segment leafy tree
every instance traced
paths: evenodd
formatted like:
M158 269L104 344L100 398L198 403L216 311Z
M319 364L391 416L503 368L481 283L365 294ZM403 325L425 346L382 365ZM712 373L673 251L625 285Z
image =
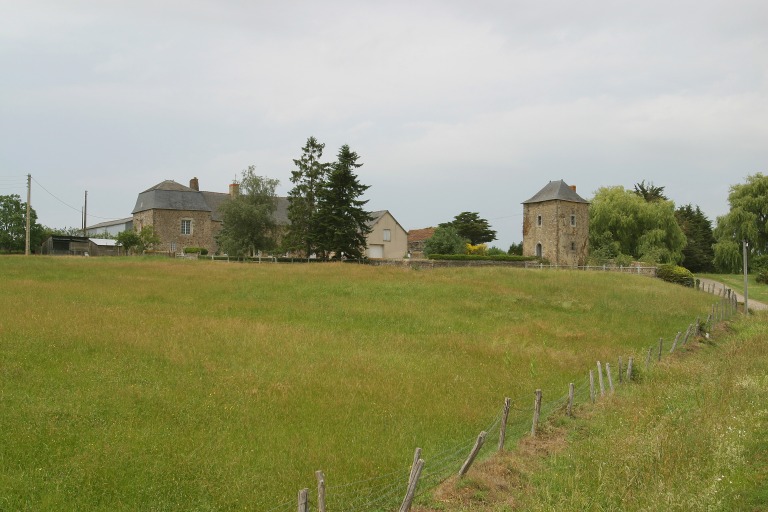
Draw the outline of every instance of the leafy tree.
M363 165L356 162L360 157L347 146L343 145L340 149L325 186L318 191L317 229L315 242L319 250L325 254L332 254L336 260L343 257L362 258L367 246L366 236L371 230L368 223L371 219L369 213L362 208L369 201L358 199L369 187L360 183L354 171Z
M674 204L667 200L645 201L641 196L620 187L600 187L592 201L590 209L590 245L593 256L602 252L619 257L623 255L651 263L678 263L683 259L682 250L686 242L685 236L676 221L674 211Z
M144 226L138 233L139 242L137 248L137 250L141 253L147 250L152 250L157 245L161 244L161 239L156 233L153 226Z
M665 187L660 187L654 186L653 182L650 182L646 185L644 180L634 186L635 195L636 194L648 202L661 201L669 200L663 193Z
M439 224L440 227L450 225L455 227L460 236L468 240L472 245L476 245L484 243L490 242L496 239L496 231L492 230L487 220L480 218L478 212L462 212L454 218L452 222Z
M743 263L742 254L742 241L746 239L749 243L749 257L764 255L768 253L768 176L758 173L747 177L746 183L731 186L728 199L730 207L729 213L717 218L717 226L714 231L714 235L717 241L714 247L715 263L718 270L729 272L741 272Z
M302 149L302 157L293 160L296 169L292 171L290 181L295 185L288 194L288 216L290 224L283 243L287 251L293 251L302 250L307 257L316 251L318 195L327 180L331 164L320 162L325 144L321 144L313 137L309 137L305 145Z
M83 229L70 226L71 227L57 228L43 227L47 237L48 236L54 235L71 236L83 236ZM103 234L99 234L99 238L104 238Z
M117 234L116 239L118 245L123 247L124 251L128 254L135 248L139 247L141 243L141 239L138 233L134 230L125 230L127 231L122 231Z
M249 255L253 256L262 251L271 251L277 247L278 228L274 215L277 206L275 190L280 181L256 175L255 166L251 165L242 172L241 182L239 187L240 195L223 203L220 207L222 218L222 228L216 238L218 244L221 250L228 254L238 256Z
M461 236L456 228L449 224L436 227L434 235L425 242L424 251L425 255L430 256L434 254L464 254L466 250L467 240Z
M713 246L715 242L711 223L697 205L695 209L689 204L678 208L675 212L676 219L686 237L687 242L682 251L683 255L683 262L686 268L693 272L706 272L714 270L714 253Z
M523 251L523 246L522 242L520 242L516 244L515 243L511 244L507 252L508 255L521 255L522 257Z
M25 252L26 238L26 203L21 201L20 195L14 194L10 195L0 195L0 250L15 252ZM37 215L34 209L30 207L30 248L37 248L42 244L44 236L44 228L37 223Z

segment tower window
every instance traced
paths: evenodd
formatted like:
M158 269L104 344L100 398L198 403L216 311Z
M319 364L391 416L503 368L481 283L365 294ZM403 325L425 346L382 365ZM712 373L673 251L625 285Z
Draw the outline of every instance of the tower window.
M576 215L572 214L570 217L570 222L571 226L576 226Z
M572 241L571 244L571 251L575 251L576 249L576 243Z
M537 226L542 226L542 217L543 216L539 215L537 217Z

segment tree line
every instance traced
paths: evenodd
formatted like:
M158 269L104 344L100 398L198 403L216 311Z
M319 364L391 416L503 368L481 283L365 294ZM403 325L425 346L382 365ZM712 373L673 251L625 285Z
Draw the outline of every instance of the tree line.
M751 269L768 269L768 176L757 173L747 177L745 183L731 186L728 198L730 212L717 218L715 228L698 206L690 204L678 207L664 194L664 187L641 181L632 190L621 187L603 187L597 190L590 206L590 261L594 262L639 260L648 262L681 264L695 272L740 272L742 268L742 242L747 241ZM359 182L356 172L362 165L357 154L346 145L341 146L334 162L322 162L325 145L309 136L294 164L290 180L293 186L288 195L288 226L279 226L275 217L277 180L257 175L253 165L242 171L239 197L222 204L223 226L217 240L222 251L241 256L274 251L290 252L304 257L333 258L360 258L364 256L370 218L361 196L369 187ZM452 221L439 224L426 247L426 253L452 254L479 251L504 254L502 250L484 245L496 239L496 231L476 212L461 212ZM24 252L27 205L15 195L0 195L0 252ZM139 232L124 232L115 237L124 248L149 249L160 242L151 227ZM47 237L53 234L77 235L81 231L75 228L53 229L38 224L35 210L31 209L31 246L35 252ZM521 254L521 244L512 244L507 254Z

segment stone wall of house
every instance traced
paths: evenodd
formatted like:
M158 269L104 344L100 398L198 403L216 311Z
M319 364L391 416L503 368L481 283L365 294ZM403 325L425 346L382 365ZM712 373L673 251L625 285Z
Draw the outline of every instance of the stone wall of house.
M589 250L588 244L589 234L589 204L555 200L538 203L524 204L523 227L523 256L537 256L537 245L541 243L541 256L554 264L560 265L577 266L586 264Z
M153 226L161 242L155 249L159 251L180 252L186 247L204 247L212 254L216 252L217 247L215 237L221 229L221 222L211 221L211 213L206 211L162 210L149 210L134 214L134 227L138 232L145 226ZM187 235L181 233L182 220L191 220L191 233Z

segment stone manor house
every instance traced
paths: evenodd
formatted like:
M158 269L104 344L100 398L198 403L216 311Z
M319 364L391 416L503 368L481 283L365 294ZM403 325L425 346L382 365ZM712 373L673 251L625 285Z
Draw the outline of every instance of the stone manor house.
M155 248L160 251L175 253L181 252L186 247L203 247L212 254L217 251L216 236L221 229L223 220L219 208L225 202L239 195L239 183L230 183L228 193L201 191L196 177L190 180L189 187L171 180L166 180L140 193L132 211L132 217L95 225L88 228L88 234L93 237L103 233L113 234L131 228L139 231L146 226L152 226L162 242ZM369 225L372 230L367 237L367 256L371 258L403 258L407 251L407 233L388 210L372 212ZM288 198L278 196L275 215L278 226L288 226Z

